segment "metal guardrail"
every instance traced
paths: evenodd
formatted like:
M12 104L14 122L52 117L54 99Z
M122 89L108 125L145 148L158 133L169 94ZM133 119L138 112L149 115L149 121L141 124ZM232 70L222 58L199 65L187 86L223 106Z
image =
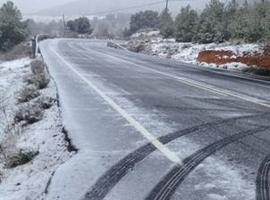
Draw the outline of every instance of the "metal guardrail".
M39 50L39 36L38 34L35 38L35 51L34 56L35 58L38 54Z
M107 44L108 47L119 49L127 51L128 50L124 47L112 41L108 41Z
M48 35L43 35L39 34L35 36L32 40L32 50L33 58L36 58L39 52L39 42L46 39L50 38L54 38ZM115 42L111 41L108 41L107 44L107 46L112 48L119 49L126 51L129 51L126 48L120 45Z
M39 42L46 39L53 38L55 38L49 35L45 35L39 34L35 36L32 40L32 51L33 51L32 53L34 58L36 58L39 52Z

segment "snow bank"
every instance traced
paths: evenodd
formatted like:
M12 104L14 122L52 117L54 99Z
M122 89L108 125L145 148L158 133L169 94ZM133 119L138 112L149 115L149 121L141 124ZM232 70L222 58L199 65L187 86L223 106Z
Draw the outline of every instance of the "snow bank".
M179 43L175 42L172 40L164 40L160 38L158 39L154 39L149 42L149 46L152 52L157 55L161 57L168 57L168 53L173 58L178 60L193 63L197 63L197 59L198 55L201 51L210 50L216 50L216 51L220 50L231 51L235 53L235 54L242 55L246 52L256 52L260 51L260 49L259 45L255 44L241 44L235 45L230 43L214 44L216 43L206 44L201 44L183 43Z
M19 199L34 200L43 199L45 195L49 182L55 171L58 167L73 155L67 151L67 144L65 141L64 135L62 132L62 125L60 113L58 106L55 103L51 108L45 111L43 120L31 125L24 127L19 135L10 136L16 142L16 148L23 149L29 148L37 150L39 153L30 163L13 168L6 168L1 160L0 164L0 200L19 200ZM4 134L4 129L7 124L13 120L15 110L18 108L16 100L16 96L19 90L22 88L24 77L30 75L30 59L26 58L9 62L0 63L0 92L2 101L2 105L7 111L7 117L0 113L0 121L4 122L0 128L0 143L9 136ZM52 97L56 99L56 86L52 80L48 88L40 91L44 96ZM5 140L5 142L9 142L9 140Z
M151 55L158 56L164 58L171 58L179 61L188 63L197 64L207 67L221 68L231 70L241 70L248 67L248 66L242 63L232 63L224 65L219 65L203 63L199 63L197 60L199 53L203 51L210 50L220 51L221 50L226 51L230 51L240 56L241 56L247 53L256 53L261 52L260 46L257 44L234 44L229 42L218 44L213 43L209 44L178 43L173 39L162 39L158 31L151 31L149 32L140 32L135 34L131 36L131 40L125 43L124 46L133 51L140 52Z

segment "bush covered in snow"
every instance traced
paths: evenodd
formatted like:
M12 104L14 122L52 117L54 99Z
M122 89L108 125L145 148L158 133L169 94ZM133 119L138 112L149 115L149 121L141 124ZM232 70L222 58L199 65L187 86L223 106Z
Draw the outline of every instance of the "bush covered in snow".
M50 108L56 103L56 99L53 98L48 96L42 96L40 97L35 100L34 101L35 104L39 105L40 108L46 110L44 109L48 109Z
M32 61L31 64L31 70L34 75L37 75L45 72L45 65L43 61L37 59L37 60Z
M4 164L6 168L14 168L18 166L23 165L31 161L35 157L37 156L39 152L37 151L32 150L28 149L19 149L12 153L7 154L7 156L4 161Z
M40 60L32 61L30 65L32 74L26 76L24 81L27 83L21 90L18 95L17 100L21 104L17 110L14 119L15 122L18 123L23 121L27 124L32 124L41 120L43 117L44 110L52 107L56 100L51 97L43 96L39 90L43 89L47 87L50 81L49 76L47 72L46 66L44 62Z
M32 75L26 77L25 80L26 83L33 85L39 89L45 89L48 85L50 83L50 79L46 73L42 73L40 74L35 74L37 75L32 74Z
M37 155L38 155L38 151L33 149L27 148L18 148L17 145L18 139L20 136L22 132L21 127L13 124L14 125L9 125L5 131L8 132L4 134L4 139L1 140L0 147L0 160L4 165L5 168L14 168L18 166L23 165L29 162Z
M27 85L22 88L22 89L19 93L17 98L18 102L19 103L23 103L28 102L33 99L41 95L40 94L40 93L35 85Z
M14 121L17 123L22 122L22 121L26 123L27 124L32 124L41 120L42 120L43 116L43 111L40 105L36 104L32 102L30 103L28 103L21 105L20 106L15 114Z
M31 76L27 78L27 82L34 85L39 89L43 89L47 87L50 81L49 75L48 75L45 63L44 62L39 60L36 60L31 63L31 68L32 74Z

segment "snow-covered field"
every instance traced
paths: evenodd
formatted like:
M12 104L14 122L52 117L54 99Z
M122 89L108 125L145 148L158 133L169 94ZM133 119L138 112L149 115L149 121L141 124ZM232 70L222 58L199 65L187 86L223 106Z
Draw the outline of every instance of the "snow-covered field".
M44 111L44 115L42 120L34 124L23 127L15 134L4 131L7 127L13 121L14 115L19 106L17 103L17 96L23 85L25 76L29 76L31 70L29 65L31 60L28 58L7 62L0 63L0 81L1 109L5 108L7 114L5 116L1 111L0 118L0 134L1 138L0 142L1 146L9 146L15 149L30 149L39 153L31 162L12 168L6 168L2 159L0 163L0 200L38 200L44 199L51 178L58 167L72 156L72 153L68 152L67 147L67 143L65 140L65 136L62 132L61 114L56 102L54 104L50 109ZM50 97L56 99L56 86L52 80L47 88L40 91L42 96Z
M127 42L123 45L129 49L133 48L138 48L140 52L151 55L158 56L164 58L171 58L179 61L193 64L197 64L206 67L217 68L221 68L231 70L241 70L248 67L248 66L242 63L231 63L224 65L220 65L204 63L199 63L197 60L199 53L206 50L227 51L231 51L236 54L240 56L247 52L251 53L259 52L262 50L258 44L234 44L229 42L218 44L213 43L209 44L178 43L173 39L164 39L160 36L159 31L151 31L149 32L140 32L135 34L131 36L131 40Z

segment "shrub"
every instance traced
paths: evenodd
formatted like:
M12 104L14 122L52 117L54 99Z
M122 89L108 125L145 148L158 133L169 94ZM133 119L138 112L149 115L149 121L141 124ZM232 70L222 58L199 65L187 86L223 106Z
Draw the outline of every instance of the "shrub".
M5 137L1 140L0 149L0 155L1 161L7 169L8 168L13 168L27 163L33 159L39 152L33 149L25 148L18 148L17 145L18 139L20 135L21 131L21 126L12 125L3 136Z
M31 70L34 75L36 75L40 74L45 73L45 68L46 70L45 63L43 61L39 60L35 60L31 62Z
M18 103L23 103L28 102L33 99L39 96L40 96L40 92L38 91L36 86L32 85L28 85L24 87L19 93L18 98L17 96Z
M14 119L15 123L18 123L23 121L27 124L32 124L41 120L42 120L43 116L43 111L41 107L37 104L33 103L29 103L21 106L17 111Z
M50 83L50 79L47 75L46 73L41 73L43 74L36 75L35 74L32 78L33 85L37 87L38 89L42 89L47 88L48 84Z
M14 168L25 164L33 160L39 153L40 152L28 149L19 149L21 150L17 150L14 152L6 155L8 156L5 158L4 165L7 168Z
M36 100L35 101L34 103L38 105L39 105L40 108L44 109L48 109L52 107L56 101L54 98L45 96L43 96L41 97Z
M39 89L43 89L47 87L50 81L50 79L46 69L46 66L44 62L39 60L36 60L31 63L31 70L33 74L33 75L26 79L26 81L28 84L32 84L36 86Z

